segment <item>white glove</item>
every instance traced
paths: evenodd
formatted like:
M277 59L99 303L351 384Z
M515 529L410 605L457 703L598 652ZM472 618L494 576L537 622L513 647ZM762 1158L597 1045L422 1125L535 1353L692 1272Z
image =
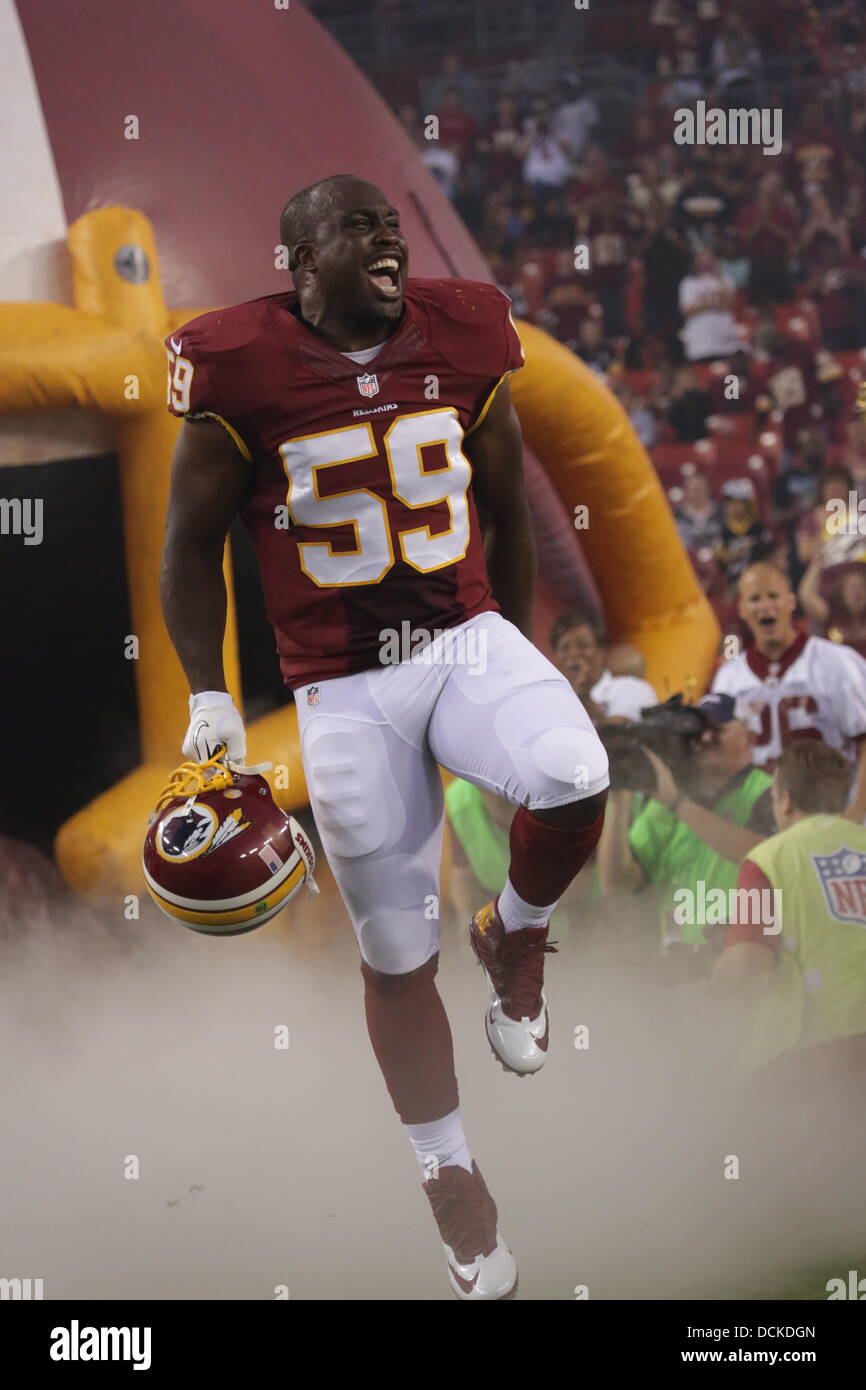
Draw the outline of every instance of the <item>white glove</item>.
M224 691L205 691L189 696L190 722L182 747L183 756L198 763L205 762L215 755L220 745L226 744L226 761L243 766L246 754L246 735L243 721L233 702L231 695Z

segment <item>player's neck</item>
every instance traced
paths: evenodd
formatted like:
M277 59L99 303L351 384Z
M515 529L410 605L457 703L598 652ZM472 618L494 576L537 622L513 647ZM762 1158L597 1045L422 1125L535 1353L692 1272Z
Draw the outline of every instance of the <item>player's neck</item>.
M756 644L758 650L769 662L776 662L780 660L796 640L797 634L794 629L790 629L784 637L757 639Z
M384 343L397 329L402 321L402 316L394 321L380 320L373 323L361 323L336 315L329 315L320 310L320 317L308 318L298 303L293 311L303 326L340 352L358 352Z

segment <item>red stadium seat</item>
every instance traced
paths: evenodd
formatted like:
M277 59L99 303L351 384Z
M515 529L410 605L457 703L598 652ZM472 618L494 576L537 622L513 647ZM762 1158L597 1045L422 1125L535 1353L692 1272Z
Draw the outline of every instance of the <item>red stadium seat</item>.
M816 305L810 299L800 299L793 303L778 305L776 312L776 321L780 329L789 337L816 345L820 342L821 334L820 321Z
M654 446L649 452L663 485L667 488L679 485L682 480L684 465L691 463L701 471L706 472L706 463L699 450L699 445L706 445L707 441L699 441L695 443L685 443L665 444Z
M771 479L775 478L781 470L784 444L781 430L771 425L761 431L755 443L755 452L763 457L768 467Z
M624 373L624 378L636 395L645 396L649 390L656 374L652 369L633 369Z
M744 412L740 414L714 415L709 417L707 423L711 438L717 445L722 446L725 441L736 440L742 448L747 441L753 440L756 424L756 417L754 412Z
M714 374L713 370L714 364L702 363L687 364L691 365L696 375L701 387L706 390L709 386Z
M833 358L849 373L856 374L857 378L862 379L866 373L866 350L856 349L832 353Z
M715 458L709 478L714 495L720 496L725 483L736 478L746 478L751 482L755 490L756 499L763 521L769 524L772 519L772 477L766 461L760 453L740 450Z

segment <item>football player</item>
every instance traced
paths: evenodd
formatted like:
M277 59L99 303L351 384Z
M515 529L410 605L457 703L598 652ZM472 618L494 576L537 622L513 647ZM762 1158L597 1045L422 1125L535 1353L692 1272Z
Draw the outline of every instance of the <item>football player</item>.
M857 765L848 815L862 823L866 815L866 661L850 647L797 631L793 622L797 601L785 572L763 561L746 569L738 584L738 612L752 633L754 642L735 659L722 662L713 682L713 690L735 697L737 715L754 734L753 762L771 771L785 748L803 738L818 739L847 754Z
M294 691L310 800L324 848L358 938L370 1039L391 1097L422 1168L455 1293L470 1301L514 1296L516 1264L498 1229L496 1207L473 1160L461 1119L449 1026L436 986L443 795L438 765L513 802L509 877L500 896L476 913L468 930L490 983L486 1027L491 1047L506 1068L523 1075L541 1067L549 1044L543 970L550 913L599 840L608 780L607 755L570 684L528 640L536 559L522 476L521 436L507 378L524 360L506 296L490 284L454 279L408 279L408 250L397 211L378 187L341 174L298 192L283 210L280 228L295 289L200 316L168 338L170 410L185 418L174 459L162 584L164 618L192 689L185 756L204 759L221 741L237 763L245 758L244 728L226 687L221 656L227 603L221 562L228 527L241 512L254 541L285 682Z

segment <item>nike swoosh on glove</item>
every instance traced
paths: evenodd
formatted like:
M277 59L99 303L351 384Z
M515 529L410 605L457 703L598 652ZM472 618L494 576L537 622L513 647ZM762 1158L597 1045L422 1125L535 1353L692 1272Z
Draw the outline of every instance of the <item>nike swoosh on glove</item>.
M190 722L182 747L183 756L195 762L204 762L213 757L220 745L226 744L226 760L243 766L246 755L246 734L242 718L235 707L231 695L224 691L205 691L189 696Z

